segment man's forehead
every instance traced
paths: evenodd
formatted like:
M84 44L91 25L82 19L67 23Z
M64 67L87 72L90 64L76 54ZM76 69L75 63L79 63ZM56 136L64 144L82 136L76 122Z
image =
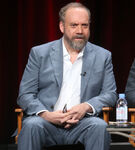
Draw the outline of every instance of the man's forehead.
M70 20L72 22L77 22L75 23L79 22L78 23L81 21L82 22L86 22L87 23L89 19L89 16L87 10L84 8L79 8L81 7L77 8L69 8L66 12L65 16L65 20Z
M77 11L78 12L84 13L88 15L88 13L86 9L82 7L71 7L70 9L69 7L65 13L65 16L70 14L71 13L75 13L75 15Z

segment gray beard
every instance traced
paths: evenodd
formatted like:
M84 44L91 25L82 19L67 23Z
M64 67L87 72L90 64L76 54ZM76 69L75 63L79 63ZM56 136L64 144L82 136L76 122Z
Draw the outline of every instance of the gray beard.
M71 40L70 45L74 50L81 51L84 47L85 46L87 41L82 41L84 42L80 41L82 42L76 42L72 41Z
M73 49L77 51L81 51L84 47L86 44L88 40L86 38L85 40L83 35L82 37L82 35L80 36L81 35L76 36L79 38L83 38L82 40L83 41L79 41L77 42L73 41L75 37L71 40L66 36L68 35L64 35L65 39L72 49Z

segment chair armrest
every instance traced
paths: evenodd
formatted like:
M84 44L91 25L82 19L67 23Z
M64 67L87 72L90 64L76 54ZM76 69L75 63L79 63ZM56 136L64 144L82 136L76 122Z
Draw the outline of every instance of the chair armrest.
M17 136L15 138L15 142L17 145L17 142L18 136L21 130L22 126L22 122L23 114L23 110L21 108L16 108L18 109L15 109L16 114L17 112L17 128L18 126Z
M135 108L128 108L128 111L131 115L131 122L135 123Z
M18 108L14 110L16 111L15 112L19 113L23 112L23 109L19 108Z
M109 123L109 112L113 110L113 108L111 107L103 107L102 109L103 113L103 117L104 121L107 121L105 122Z

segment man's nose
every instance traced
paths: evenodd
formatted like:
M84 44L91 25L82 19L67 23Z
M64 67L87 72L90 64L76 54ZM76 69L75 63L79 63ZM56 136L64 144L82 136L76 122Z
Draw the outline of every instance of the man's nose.
M83 31L82 27L80 26L78 26L77 29L77 33L81 34Z

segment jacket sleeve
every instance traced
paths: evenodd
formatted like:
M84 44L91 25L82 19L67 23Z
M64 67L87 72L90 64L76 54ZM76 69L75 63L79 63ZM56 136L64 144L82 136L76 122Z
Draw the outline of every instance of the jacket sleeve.
M37 96L39 88L39 76L40 64L38 52L33 48L32 47L29 57L28 62L25 69L20 85L19 91L19 95L17 101L18 105L25 111L27 115L31 115L35 114L40 111L42 110L46 110L45 106L40 102Z
M128 106L131 107L135 107L135 59L131 67L128 78L125 90L126 98L128 102Z
M92 98L88 100L88 103L92 105L93 106L95 110L97 115L102 111L102 107L106 107L109 106L113 107L115 105L117 98L116 87L115 78L114 78L112 62L111 53L109 53L111 52L107 53L107 55L106 59L104 63L105 63L104 67L102 83L99 95Z

